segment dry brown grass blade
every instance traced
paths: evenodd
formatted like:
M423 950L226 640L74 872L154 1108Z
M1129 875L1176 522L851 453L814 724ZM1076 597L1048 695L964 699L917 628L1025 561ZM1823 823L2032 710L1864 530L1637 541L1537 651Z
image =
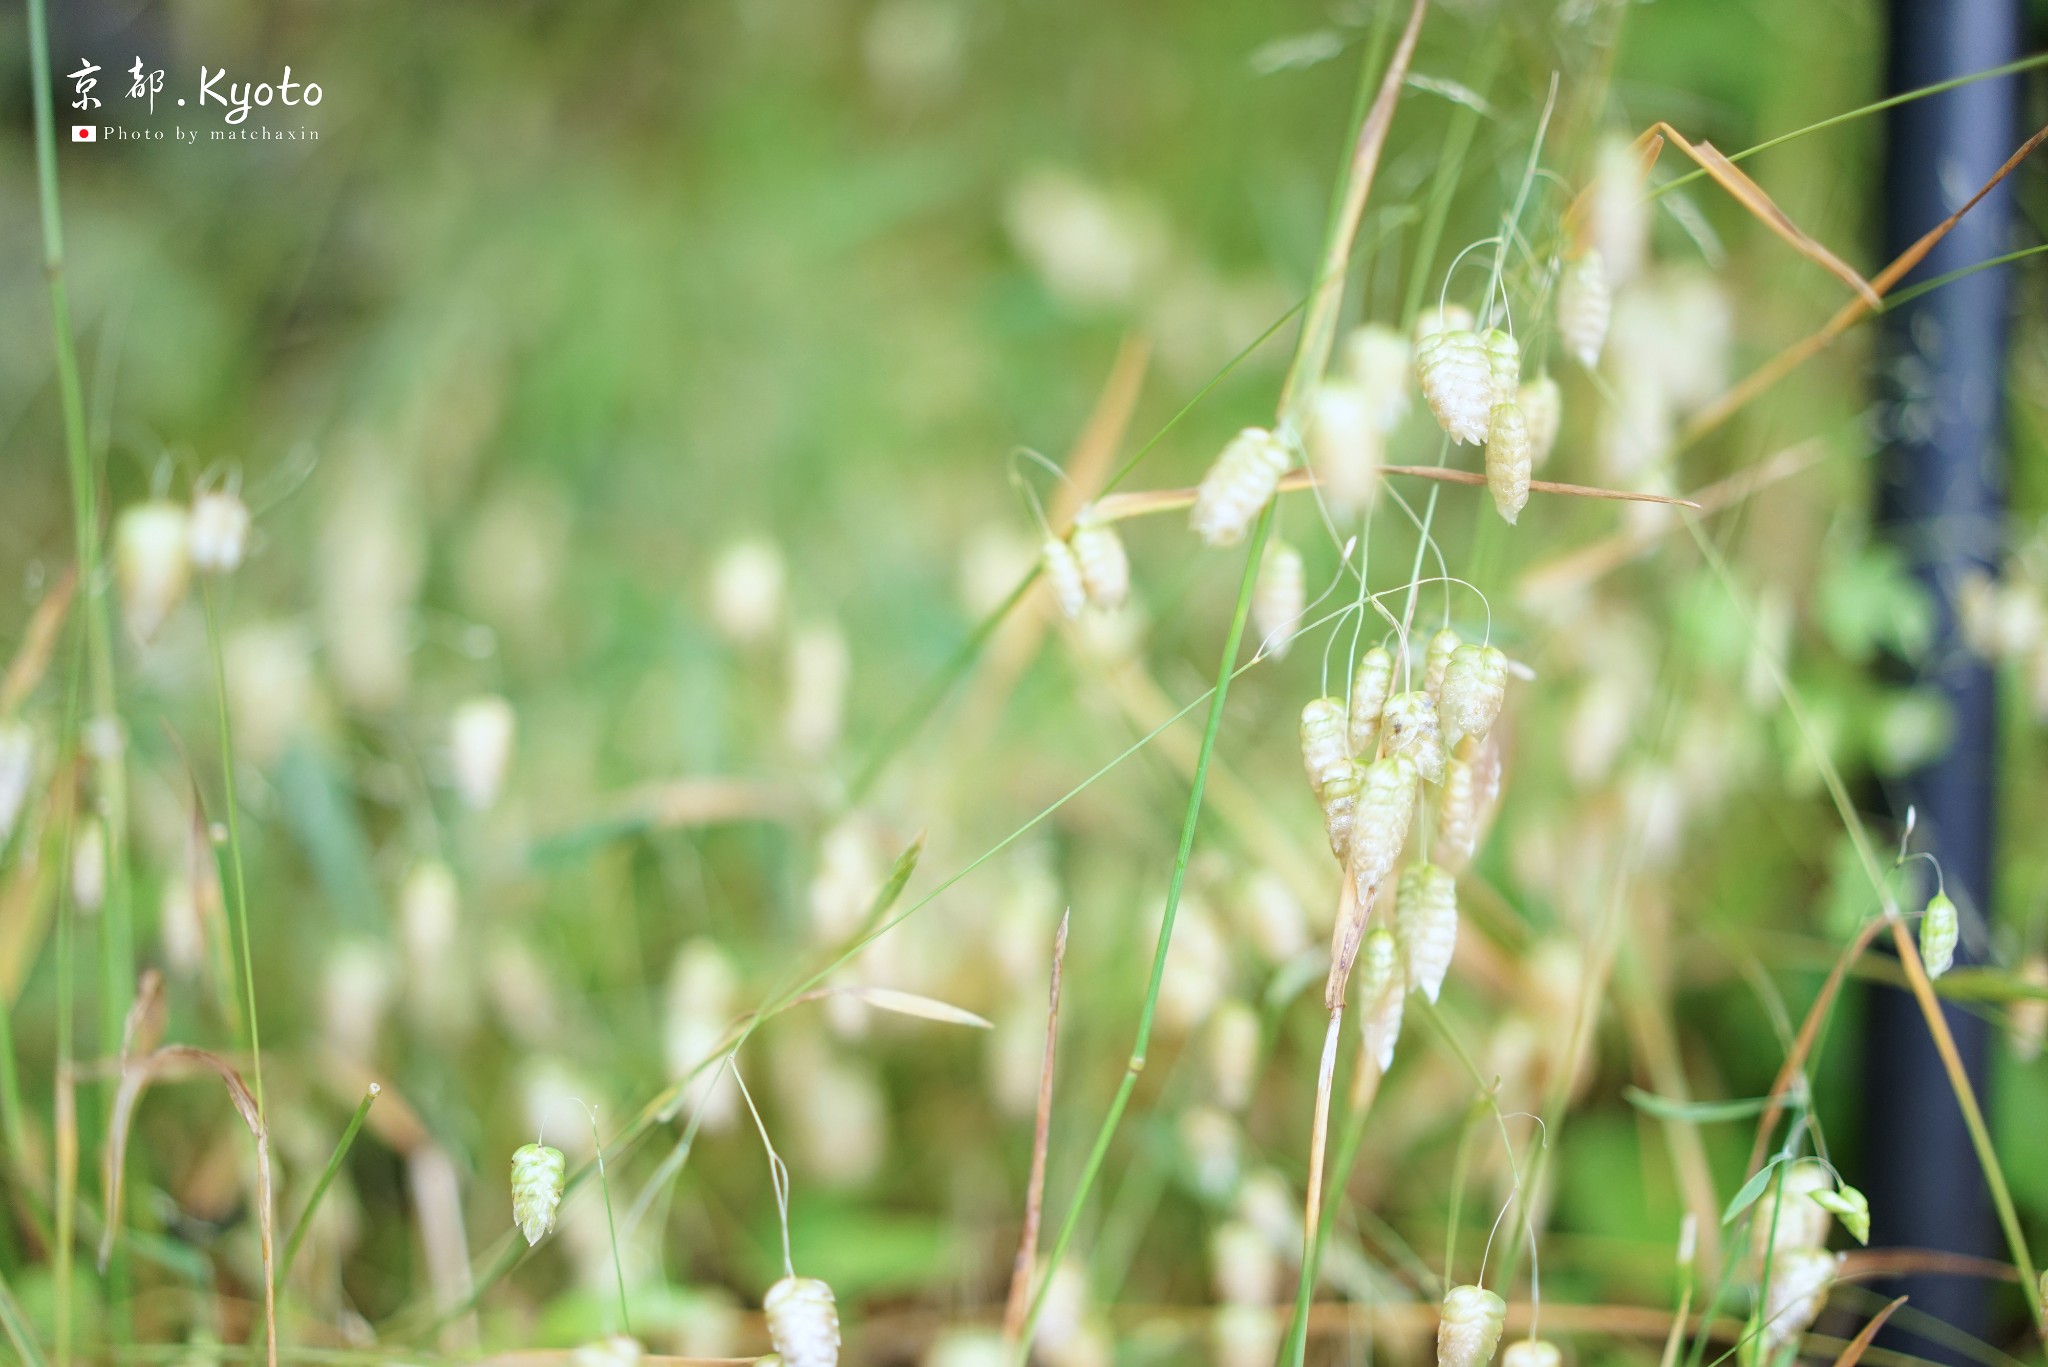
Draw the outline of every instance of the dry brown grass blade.
M2017 1268L2000 1260L1925 1248L1885 1248L1881 1249L1851 1249L1844 1253L1838 1280L1880 1279L1923 1273L1971 1277L1995 1281L2019 1282L2021 1278Z
M1660 123L1654 127L1691 158L1750 213L1799 252L1846 283L1873 309L1882 301L1870 282L1804 231L1775 203L1762 187L1708 142L1692 143L1667 124Z
M67 569L38 604L31 616L21 644L0 685L0 718L11 717L32 692L47 670L61 628L74 594L76 583L75 569Z
M138 1057L124 1059L111 1113L103 1174L104 1224L97 1260L102 1273L107 1268L114 1240L122 1225L125 1156L134 1112L144 1091L159 1073L174 1067L195 1067L210 1070L222 1080L234 1105L250 1131L256 1145L258 1218L263 1278L267 1363L272 1367L278 1363L274 1277L274 1226L272 1180L266 1128L252 1094L235 1069L220 1055L190 1046L170 1045Z
M167 1005L162 974L155 967L145 969L139 978L137 993L125 1020L120 1058L123 1069L135 1055L153 1051L162 1040L167 1017Z
M1839 956L1802 1022L1794 1043L1773 1083L1769 1102L1759 1120L1755 1139L1745 1175L1753 1175L1763 1163L1770 1135L1782 1113L1794 1081L1801 1076L1820 1029L1854 961L1861 956L1884 926L1884 918L1869 921Z
M1032 1157L1023 1229L1015 1259L1002 1328L1006 1342L1015 1344L1029 1309L1039 1233L1042 1221L1061 986L1071 915L1070 908L1062 917L1054 942L1050 979L1047 1026L1036 1109Z
M1198 492L1194 487L1114 493L1096 502L1095 511L1103 521L1116 521L1192 507ZM1638 502L1698 508L1692 500L1678 497L1541 480L1530 480L1530 492L1606 500ZM1485 485L1484 473L1437 466L1388 465L1381 467L1381 474L1473 486ZM1290 471L1277 483L1279 493L1299 492L1315 488L1317 481L1313 472L1305 468Z
M1681 434L1684 445L1699 439L1827 347L1856 323L1876 310L1879 305L1860 296L1848 302L1824 327L1779 353L1693 417ZM1872 291L1879 301L1935 247L1984 198L2048 138L2048 125L2026 140L1979 190L1872 279Z
M1891 1316L1908 1298L1904 1296L1899 1296L1881 1309L1843 1349L1835 1361L1835 1367L1853 1367L1862 1357L1877 1333Z

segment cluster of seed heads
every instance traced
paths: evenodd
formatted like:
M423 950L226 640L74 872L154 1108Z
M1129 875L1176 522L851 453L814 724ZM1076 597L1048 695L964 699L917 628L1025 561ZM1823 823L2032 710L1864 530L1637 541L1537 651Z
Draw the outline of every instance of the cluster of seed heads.
M1836 1217L1857 1242L1868 1242L1869 1212L1867 1200L1858 1189L1837 1182L1825 1164L1809 1158L1785 1164L1776 1181L1753 1207L1750 1253L1758 1275L1769 1277L1755 1315L1762 1361L1804 1333L1819 1313L1842 1259L1825 1248L1831 1224Z
M1279 482L1292 463L1292 452L1280 437L1262 428L1246 428L1228 443L1207 472L1200 485L1190 519L1191 527L1208 546L1222 547L1240 543L1256 517L1273 497Z
M840 1331L835 1299L829 1284L817 1279L788 1276L775 1283L764 1296L763 1307L772 1344L785 1367L836 1367L839 1355Z
M1049 537L1042 552L1045 573L1062 613L1076 620L1090 606L1109 612L1121 606L1129 596L1130 568L1124 544L1114 525L1093 515L1092 510L1084 509L1067 538Z

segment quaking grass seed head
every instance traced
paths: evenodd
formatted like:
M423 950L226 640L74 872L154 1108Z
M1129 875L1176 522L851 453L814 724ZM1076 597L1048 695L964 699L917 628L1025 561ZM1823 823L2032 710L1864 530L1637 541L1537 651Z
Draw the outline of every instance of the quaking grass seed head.
M1479 821L1473 767L1464 758L1449 758L1437 803L1436 852L1448 867L1454 870L1464 868L1476 851Z
M1352 860L1359 816L1360 802L1365 793L1369 768L1347 759L1341 768L1326 777L1320 795L1329 845L1334 856L1342 863ZM1401 832L1405 837L1405 824Z
M1100 609L1112 610L1121 606L1128 596L1130 573L1127 554L1120 536L1114 525L1085 514L1075 523L1070 542L1083 584L1087 602Z
M1191 527L1208 546L1223 547L1240 543L1254 520L1273 496L1293 457L1287 446L1276 434L1261 428L1244 428L1216 458L1200 485L1190 519Z
M1360 1023L1365 1051L1383 1074L1391 1065L1402 1024L1407 985L1407 976L1396 937L1382 926L1368 931L1359 952L1356 969Z
M1781 1251L1774 1259L1761 1315L1757 1362L1772 1362L1780 1348L1798 1339L1811 1326L1823 1306L1840 1267L1840 1256L1820 1249L1806 1248Z
M1506 1305L1499 1295L1474 1285L1460 1285L1449 1289L1442 1302L1437 1340L1437 1367L1482 1367L1492 1359L1504 1328Z
M1524 383L1519 390L1517 402L1523 413L1529 440L1531 470L1542 468L1554 450L1562 419L1562 394L1558 383L1546 372Z
M523 1146L512 1156L510 1185L514 1219L530 1247L554 1229L566 1179L566 1158L561 1150L534 1142Z
M1589 370L1597 364L1607 335L1612 303L1603 256L1597 248L1593 248L1566 262L1559 284L1557 300L1557 327L1566 351Z
M771 1341L786 1367L837 1367L840 1346L840 1329L835 1300L830 1286L822 1280L789 1276L775 1283L764 1296L763 1306Z
M1833 1217L1817 1199L1821 1194L1834 1191L1835 1182L1827 1166L1810 1158L1782 1164L1781 1175L1757 1200L1752 1208L1751 1259L1760 1271L1768 1257L1774 1261L1788 1251L1824 1248Z
M1065 540L1049 537L1042 548L1043 566L1047 582L1062 614L1070 619L1078 619L1087 606L1089 598L1087 585L1076 552Z
M190 515L184 505L160 499L131 506L122 512L114 527L114 568L125 624L136 641L146 643L153 639L183 598L189 584L191 569L189 535Z
M1362 767L1362 782L1350 831L1349 866L1361 902L1369 902L1375 889L1391 874L1406 838L1416 797L1417 771L1415 763L1405 755L1393 754Z
M1421 991L1431 1003L1436 1002L1455 954L1458 926L1455 879L1447 870L1431 862L1412 863L1402 871L1397 884L1396 931L1406 964L1408 986Z
M1406 415L1411 403L1409 384L1412 362L1412 347L1399 332L1383 324L1365 324L1351 331L1343 346L1343 363L1364 398L1367 420L1382 431L1391 431Z
M1369 401L1362 387L1354 381L1332 378L1316 388L1304 434L1304 448L1322 494L1338 517L1351 517L1370 505L1377 491L1387 438L1385 430L1374 424Z
M1443 430L1457 443L1478 445L1486 440L1488 418L1494 399L1493 373L1485 343L1477 333L1466 327L1434 332L1419 340L1414 353L1418 382L1428 405Z
M1347 744L1347 721L1344 702L1336 698L1327 696L1313 699L1303 707L1300 724L1300 736L1304 764L1312 791L1320 797L1327 783L1349 767L1350 754Z
M1458 647L1447 664L1439 706L1440 731L1453 745L1460 737L1485 737L1499 716L1504 701L1507 661L1503 651L1489 645L1465 644Z
M1512 401L1502 401L1491 410L1485 453L1486 482L1500 516L1511 525L1515 524L1528 501L1533 463L1532 448L1526 419L1519 405Z
M1394 660L1384 647L1374 646L1362 654L1354 671L1349 706L1348 730L1351 753L1363 761L1369 761L1377 755L1383 709L1390 692L1394 673Z
M1562 1367L1562 1357L1559 1348L1549 1341L1534 1338L1514 1341L1502 1353L1502 1367Z
M1495 327L1482 335L1491 383L1491 405L1514 402L1519 390L1521 362L1519 345L1511 333Z
M1388 755L1409 757L1422 778L1433 784L1442 780L1447 756L1441 741L1435 700L1426 691L1414 690L1392 695L1384 706L1382 724L1382 743Z
M1455 630L1447 625L1432 635L1425 650L1423 690L1436 700L1441 698L1446 671L1452 656L1460 646L1461 639Z
M1867 1197L1858 1189L1845 1183L1835 1188L1814 1193L1811 1198L1813 1202L1839 1219L1845 1231L1860 1244L1868 1245L1870 1230L1870 1212Z
M1929 978L1939 978L1952 967L1959 936L1959 918L1956 904L1943 892L1938 891L1926 904L1919 930L1919 950Z
M1303 613L1306 599L1306 580L1302 555L1293 545L1275 538L1266 547L1255 585L1251 615L1263 649L1274 659L1283 658L1287 653Z
M242 562L250 526L250 510L234 493L224 490L210 490L195 494L189 516L189 552L193 568L203 574L226 574L234 572Z

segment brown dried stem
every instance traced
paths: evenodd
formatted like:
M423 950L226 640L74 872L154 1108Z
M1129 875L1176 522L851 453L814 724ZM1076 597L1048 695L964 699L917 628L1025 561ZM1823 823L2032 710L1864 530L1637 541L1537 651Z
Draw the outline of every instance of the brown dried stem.
M1028 1311L1043 1209L1063 964L1067 946L1071 909L1063 915L1055 939L1051 964L1047 1024L1035 1118L1032 1156L1023 1228L1013 1264L1013 1271L1004 1318L1004 1339L1014 1345L1021 1332Z
M1111 494L1097 501L1092 510L1098 520L1108 522L1188 508L1196 502L1197 488L1174 488ZM1528 486L1532 492L1608 500L1638 502L1699 508L1699 504L1689 499L1644 492L1620 490L1533 479ZM1382 474L1474 486L1484 485L1486 481L1482 472L1435 466L1386 465L1380 468ZM1291 471L1278 482L1279 493L1299 492L1317 487L1318 480L1311 470L1303 468Z

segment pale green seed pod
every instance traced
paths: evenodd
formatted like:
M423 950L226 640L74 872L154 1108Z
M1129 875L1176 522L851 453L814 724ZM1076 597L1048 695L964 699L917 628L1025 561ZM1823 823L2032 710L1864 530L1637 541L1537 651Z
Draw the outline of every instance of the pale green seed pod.
M1956 905L1942 892L1937 892L1926 904L1919 931L1919 950L1929 978L1939 978L1952 967L1959 934L1959 920Z
M1868 1200L1858 1188L1844 1184L1839 1187L1814 1193L1811 1198L1815 1204L1839 1218L1846 1232L1860 1244L1868 1245L1870 1230L1870 1214Z
M1306 583L1303 559L1299 551L1289 543L1275 538L1266 548L1254 588L1252 619L1260 641L1260 649L1274 659L1283 658L1287 653L1304 612Z
M1499 716L1504 699L1507 661L1503 652L1489 645L1460 645L1448 663L1439 705L1440 731L1452 745L1462 736L1485 737Z
M1542 468L1552 454L1561 427L1562 409L1561 391L1556 381L1545 372L1521 386L1516 402L1522 410L1528 434L1531 470Z
M1337 517L1350 518L1371 504L1377 491L1387 443L1386 431L1373 423L1366 393L1354 382L1332 379L1317 387L1304 433L1305 451L1323 497Z
M1505 400L1491 410L1485 454L1485 469L1487 485L1500 516L1511 525L1515 524L1528 500L1533 460L1526 419L1519 405Z
M763 1306L771 1341L786 1367L837 1367L840 1345L840 1328L832 1289L822 1280L789 1276L775 1283L764 1296Z
M1491 396L1490 407L1513 402L1519 392L1521 358L1518 344L1512 335L1501 329L1489 329L1481 338L1487 354L1489 376L1491 381Z
M1367 420L1382 431L1391 431L1406 416L1412 400L1408 387L1413 358L1410 344L1399 332L1382 324L1366 324L1351 331L1343 347L1343 363L1364 398Z
M1234 437L1212 465L1200 485L1190 519L1191 527L1205 543L1216 548L1240 543L1254 519L1272 498L1293 457L1287 446L1274 434L1261 428L1246 428Z
M1815 1320L1839 1271L1840 1256L1817 1248L1787 1249L1774 1256L1761 1315L1758 1361L1770 1361L1780 1348L1799 1338Z
M1435 851L1449 869L1458 870L1466 866L1476 851L1479 823L1475 778L1472 766L1465 760L1453 757L1447 761L1445 777L1438 797Z
M189 548L189 513L184 505L158 499L125 508L113 525L113 563L125 624L136 641L146 644L153 639L185 595L192 570Z
M1303 707L1300 724L1300 737L1304 764L1311 790L1320 798L1331 779L1344 773L1350 766L1350 753L1347 747L1347 721L1344 702L1328 696L1312 700Z
M1416 690L1397 694L1389 698L1383 710L1383 745L1389 755L1407 756L1412 759L1421 777L1432 783L1440 782L1444 774L1446 754L1440 735L1435 701L1425 692Z
M1122 605L1128 596L1130 570L1125 547L1114 525L1085 516L1076 522L1071 538L1071 545L1088 602L1099 609L1112 610Z
M1759 1270L1768 1256L1774 1260L1790 1250L1811 1250L1824 1248L1832 1221L1831 1212L1816 1199L1821 1193L1832 1193L1835 1184L1828 1167L1814 1159L1803 1159L1783 1165L1782 1176L1761 1195L1752 1208L1751 1258Z
M1433 699L1441 699L1445 675L1452 656L1462 643L1456 631L1447 626L1438 630L1430 639L1425 649L1423 690Z
M1460 1285L1450 1289L1443 1299L1437 1339L1437 1367L1482 1367L1491 1361L1504 1328L1506 1305L1500 1296L1475 1285Z
M1351 753L1367 763L1376 756L1380 737L1382 712L1391 688L1394 671L1393 657L1385 648L1374 646L1362 655L1354 672L1349 707L1349 738Z
M226 574L234 572L242 562L250 526L250 510L235 493L224 490L210 490L195 494L188 520L189 556L193 570L203 574Z
M1359 1016L1365 1051L1383 1074L1391 1065L1402 1022L1407 983L1401 952L1394 935L1378 926L1366 934L1357 961Z
M1441 427L1455 442L1480 445L1486 440L1488 416L1493 403L1493 373L1485 342L1467 327L1435 332L1419 340L1415 350L1416 374L1425 399Z
M1042 553L1044 573L1061 612L1070 619L1078 619L1088 604L1088 588L1079 560L1074 550L1066 541L1053 538L1045 542Z
M1603 258L1598 249L1592 249L1566 263L1559 283L1557 301L1557 327L1566 351L1589 369L1597 364L1608 331L1612 302Z
M553 1229L563 1194L566 1175L566 1157L559 1149L537 1143L522 1146L512 1157L510 1185L514 1220L530 1246L535 1245Z
M1362 903L1369 902L1375 889L1392 873L1407 835L1415 801L1417 774L1415 763L1405 755L1392 755L1362 767L1363 779L1349 840L1349 867Z
M1557 1346L1549 1341L1531 1338L1517 1341L1509 1345L1502 1354L1502 1367L1562 1367L1562 1356Z
M1347 759L1340 770L1326 776L1320 796L1326 827L1326 834L1333 854L1342 864L1350 859L1356 828L1359 805L1365 789L1366 767Z
M1407 986L1421 991L1431 1003L1436 1002L1454 956L1458 929L1458 914L1454 876L1440 866L1427 862L1408 865L1401 873L1397 887L1396 931L1407 967Z

